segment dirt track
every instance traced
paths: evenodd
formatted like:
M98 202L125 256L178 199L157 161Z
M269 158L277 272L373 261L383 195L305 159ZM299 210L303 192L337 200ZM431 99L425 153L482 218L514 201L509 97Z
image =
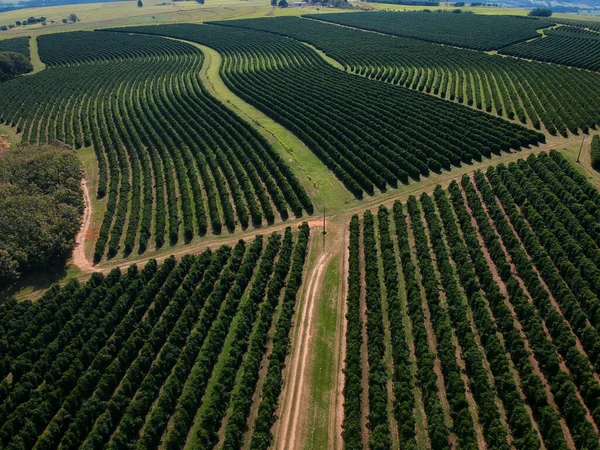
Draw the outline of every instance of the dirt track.
M338 306L339 312L335 339L334 348L338 350L336 357L337 376L335 382L333 398L333 403L330 408L330 442L335 450L339 450L343 449L343 442L342 435L343 431L344 405L344 397L343 392L345 380L344 369L345 369L346 339L347 321L346 323L347 307L346 299L348 294L349 258L349 238L350 240L349 225L344 225L344 237L343 256L340 262L342 268L341 272L342 276L338 293Z
M7 135L4 134L0 134L0 155L1 155L7 151L10 147L10 141L7 139Z
M82 223L80 230L76 237L75 247L73 251L72 263L82 270L88 272L96 270L92 263L85 258L85 243L89 228L90 228L92 212L91 202L86 180L84 179L81 184L84 200L84 211Z
M287 365L287 372L284 390L281 401L280 417L276 426L278 433L275 447L282 450L298 449L302 448L306 423L309 395L309 389L314 345L315 325L315 312L318 308L318 304L325 271L334 257L344 250L344 227L328 227L325 253L321 251L320 245L321 237L321 227L313 227L311 231L312 239L319 240L313 243L312 250L321 252L314 264L308 268L298 310L302 314L296 318L296 331ZM341 423L341 418L337 417L339 413L343 414L343 408L336 408L336 394L331 396L333 403L330 407L336 409L336 423ZM338 348L337 341L333 347Z
M297 340L293 345L285 391L282 403L284 407L280 421L280 430L277 448L283 450L295 448L299 448L296 435L299 424L300 403L304 403L303 398L307 375L307 360L311 337L313 330L313 315L315 303L315 298L318 294L324 270L329 259L327 254L323 253L319 257L307 280L307 288L304 295L301 319L297 323L298 331Z

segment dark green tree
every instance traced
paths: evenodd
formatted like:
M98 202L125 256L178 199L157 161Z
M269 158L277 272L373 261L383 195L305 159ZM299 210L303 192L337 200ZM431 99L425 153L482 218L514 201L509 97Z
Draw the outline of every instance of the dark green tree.
M552 11L550 9L544 8L536 8L534 9L528 13L529 16L536 17L549 17L552 15Z
M14 52L0 52L0 82L5 81L18 75L32 71L33 69L31 62L23 54Z
M600 136L597 135L593 137L590 150L591 154L591 165L595 170L600 171Z
M11 283L23 273L65 261L69 256L75 244L75 236L79 229L83 203L80 183L82 172L80 163L73 151L66 148L47 146L39 148L35 146L21 146L13 149L0 158L0 250L0 283Z

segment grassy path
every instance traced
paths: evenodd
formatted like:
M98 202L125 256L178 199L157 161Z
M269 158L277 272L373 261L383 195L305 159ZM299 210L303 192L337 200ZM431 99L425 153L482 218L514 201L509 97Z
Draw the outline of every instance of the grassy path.
M46 68L45 64L41 60L39 56L37 41L36 36L32 36L29 43L30 49L30 57L34 70L26 75L33 75L40 72Z
M313 152L309 150L303 142L287 129L235 95L225 84L219 73L222 57L217 51L205 46L187 42L203 50L205 58L201 72L201 80L209 92L226 106L254 126L269 142L291 167L295 174L300 180L315 204L316 209L320 210L323 206L337 210L341 210L349 203L355 201L353 197L324 165Z

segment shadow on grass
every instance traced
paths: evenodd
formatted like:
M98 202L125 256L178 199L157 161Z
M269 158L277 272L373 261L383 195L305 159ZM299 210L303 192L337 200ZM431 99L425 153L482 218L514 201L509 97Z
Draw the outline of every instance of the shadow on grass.
M33 272L23 276L13 284L6 286L0 284L0 305L20 291L26 289L28 290L32 297L40 297L35 294L39 291L44 291L67 276L67 272L65 263L61 263L43 269L37 272Z

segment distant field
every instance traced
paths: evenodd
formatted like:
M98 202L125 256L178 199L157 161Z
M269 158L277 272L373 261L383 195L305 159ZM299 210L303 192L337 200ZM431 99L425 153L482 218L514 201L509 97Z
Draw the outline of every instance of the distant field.
M565 26L545 31L545 38L540 38L510 46L501 50L500 53L517 57L581 68L600 72L600 32L574 27Z
M17 20L23 20L31 16L39 17L44 16L50 21L59 22L43 27L39 24L15 28L6 32L0 32L0 39L19 35L42 34L64 31L128 25L186 22L200 22L233 19L284 16L298 16L302 14L311 14L331 12L329 8L308 7L294 8L271 8L269 0L207 0L203 6L194 1L183 1L161 6L162 0L145 1L143 8L137 8L137 1L128 1L104 3L80 4L25 9L0 13L0 26L12 24ZM432 7L426 8L350 1L358 10L367 9L401 11L410 11L448 9ZM475 7L464 7L463 10L486 15L507 15L526 16L529 10L513 8ZM563 14L555 14L557 18L600 21L600 17ZM65 25L60 22L72 12L79 17L80 22ZM349 9L345 12L355 12Z
M526 18L518 18L505 16L495 17L472 14L438 14L427 12L406 12L402 13L380 12L364 12L353 14L333 13L319 16L320 20L382 33L442 44L483 51L496 50L512 44L534 38L538 36L537 30L549 26L548 23Z
M417 11L428 10L435 11L439 10L448 11L458 8L446 7L401 5L387 4L381 3L361 2L352 0L351 3L357 7L366 9L369 8L376 10L403 11ZM526 9L518 8L483 7L476 7L466 6L464 7L460 7L461 10L468 11L478 14L491 15L505 15L526 16L530 10Z
M325 9L313 7L291 8L271 8L269 0L208 0L203 6L195 1L186 1L161 5L162 1L158 0L147 0L142 8L137 7L137 1L125 1L104 3L80 4L52 7L27 9L0 13L0 25L8 25L18 20L24 20L31 16L38 17L42 16L46 17L48 22L53 21L59 22L44 27L40 24L17 27L6 32L0 32L0 39L20 35L43 34L67 31L129 25L186 22L202 22L214 20L223 20L235 18L246 18L288 15L300 15L306 13L318 13ZM61 20L72 13L76 14L81 21L76 23L62 24Z

